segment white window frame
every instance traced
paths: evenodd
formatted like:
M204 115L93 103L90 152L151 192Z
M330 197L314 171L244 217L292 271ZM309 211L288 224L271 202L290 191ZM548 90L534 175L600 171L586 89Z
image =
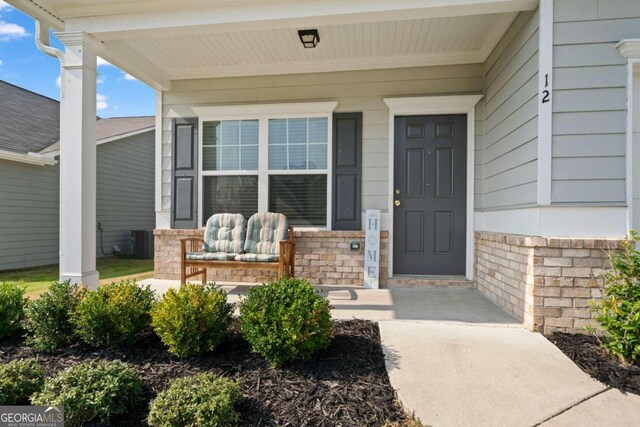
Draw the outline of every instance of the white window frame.
M325 230L330 230L332 222L332 167L333 155L332 151L333 125L332 114L338 102L311 102L309 103L262 104L196 107L192 108L199 118L198 147L198 227L203 229L203 182L205 176L258 176L258 212L268 212L269 182L269 175L327 175L327 223L325 227L311 226L295 226L299 228ZM269 140L269 119L290 119L301 118L327 118L327 169L284 170L270 170L268 166ZM235 170L203 171L203 123L213 121L228 121L231 120L258 120L259 131L258 136L258 171Z

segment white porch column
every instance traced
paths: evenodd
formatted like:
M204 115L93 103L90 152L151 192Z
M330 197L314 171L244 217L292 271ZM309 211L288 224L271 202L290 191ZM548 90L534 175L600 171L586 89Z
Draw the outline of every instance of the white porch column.
M60 281L69 280L74 283L81 283L91 288L97 288L99 275L96 269L96 80L97 71L96 54L89 45L89 36L83 32L56 33L58 39L66 46L61 71L61 100L60 131L61 135L60 152Z

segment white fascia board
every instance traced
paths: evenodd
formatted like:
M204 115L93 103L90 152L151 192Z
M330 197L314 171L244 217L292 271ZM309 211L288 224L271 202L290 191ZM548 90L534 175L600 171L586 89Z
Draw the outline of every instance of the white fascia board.
M223 5L218 4L199 8L183 8L179 10L153 10L151 2L147 11L132 13L103 10L104 15L86 12L86 17L66 19L67 30L87 31L104 41L142 37L184 35L235 31L275 29L289 26L300 27L400 20L517 12L527 10L534 10L538 5L538 0L401 0L381 2L354 0L320 0L305 3L303 8L297 2L240 2Z
M133 136L153 131L155 130L155 126L151 126L153 127L149 127L133 131L123 134L105 138L96 141L96 145L101 145L107 143L124 139ZM60 150L58 150L42 153L43 155L52 156L60 156Z
M55 165L57 162L53 155L45 155L37 153L30 152L26 154L18 153L13 152L4 150L0 150L0 159L42 166L47 165Z

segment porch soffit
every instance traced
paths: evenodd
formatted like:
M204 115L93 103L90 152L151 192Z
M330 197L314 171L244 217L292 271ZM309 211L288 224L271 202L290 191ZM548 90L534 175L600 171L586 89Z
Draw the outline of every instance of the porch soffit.
M162 0L7 0L12 4L30 14L45 20L54 28L62 29L51 20L51 15L63 22L63 31L83 31L89 33L102 47L98 55L139 79L159 89L167 89L171 80L220 77L283 74L477 63L484 61L520 11L537 8L538 0L397 0L385 2L373 2L366 0L270 1L259 0L184 0L180 2ZM303 49L296 30L307 27L318 28L321 39L316 49ZM34 3L42 7L40 11L34 10Z

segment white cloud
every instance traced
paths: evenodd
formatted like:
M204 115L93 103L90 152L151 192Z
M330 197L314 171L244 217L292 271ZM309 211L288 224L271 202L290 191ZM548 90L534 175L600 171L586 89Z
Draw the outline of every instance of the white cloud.
M4 65L3 64L3 62L1 59L0 61L0 66Z
M8 41L21 38L27 36L28 34L25 28L19 25L12 23L0 20L0 42L4 41Z
M61 78L59 75L56 79L56 85L60 90L61 86Z
M0 0L0 11L10 9L13 7L11 6L4 1L2 0Z
M105 95L97 93L96 98L97 101L96 103L96 107L97 111L106 109L108 107L107 98Z
M126 80L133 81L137 81L138 79L128 73L124 73L124 79Z
M105 82L106 78L107 77L102 76L98 76L96 80L97 84L101 84Z
M97 57L97 65L98 67L103 66L111 66L113 65L102 58L101 57Z

